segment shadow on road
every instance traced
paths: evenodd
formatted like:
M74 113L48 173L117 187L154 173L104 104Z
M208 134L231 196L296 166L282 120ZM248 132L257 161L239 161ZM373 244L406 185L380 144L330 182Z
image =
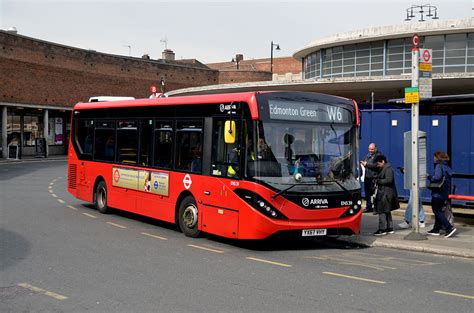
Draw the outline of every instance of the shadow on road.
M0 229L0 249L1 253L0 262L0 271L4 271L5 269L18 263L22 260L26 258L29 253L30 249L30 243L24 239L24 237L14 232L9 231L4 229Z
M225 238L204 233L201 238L237 247L243 249L258 251L313 250L332 249L340 250L353 249L364 249L365 247L357 244L338 240L337 237L323 237L303 238L297 234L292 234L276 235L264 240L238 240ZM177 230L177 226L173 224L157 220L132 213L114 209L112 209L111 214L143 223L170 230ZM82 207L95 211L94 204L83 204Z

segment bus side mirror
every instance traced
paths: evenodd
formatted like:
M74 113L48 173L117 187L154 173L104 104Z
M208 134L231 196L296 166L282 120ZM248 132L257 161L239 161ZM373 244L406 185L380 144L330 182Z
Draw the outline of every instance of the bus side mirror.
M236 125L235 121L227 120L229 121L225 121L224 134L224 139L226 144L231 144L235 143L236 139Z

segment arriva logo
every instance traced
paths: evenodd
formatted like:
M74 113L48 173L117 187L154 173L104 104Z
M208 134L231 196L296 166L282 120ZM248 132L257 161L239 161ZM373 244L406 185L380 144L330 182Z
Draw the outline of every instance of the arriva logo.
M310 205L328 205L328 200L326 199L318 199L320 198L313 199L303 198L302 200L302 204L306 207Z

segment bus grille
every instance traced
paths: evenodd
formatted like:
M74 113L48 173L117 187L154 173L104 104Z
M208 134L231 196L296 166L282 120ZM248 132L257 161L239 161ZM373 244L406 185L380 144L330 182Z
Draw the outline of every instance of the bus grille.
M71 189L76 189L77 187L77 165L75 164L71 164L69 165L68 174L68 188Z

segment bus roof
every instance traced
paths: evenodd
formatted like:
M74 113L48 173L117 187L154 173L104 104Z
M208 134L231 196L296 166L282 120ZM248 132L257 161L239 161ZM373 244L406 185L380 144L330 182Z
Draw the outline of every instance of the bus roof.
M80 102L75 105L73 110L83 110L98 109L136 107L161 106L174 105L213 104L235 102L245 102L249 104L250 111L253 118L258 118L258 111L256 99L256 95L260 93L283 93L287 92L292 93L298 93L300 92L288 91L254 91L250 92L230 93L219 94L180 96L156 98L149 99L149 98L130 100L103 102ZM332 97L335 99L345 100L352 103L353 100L341 97L323 94L319 94L324 98ZM310 93L314 95L318 93Z

